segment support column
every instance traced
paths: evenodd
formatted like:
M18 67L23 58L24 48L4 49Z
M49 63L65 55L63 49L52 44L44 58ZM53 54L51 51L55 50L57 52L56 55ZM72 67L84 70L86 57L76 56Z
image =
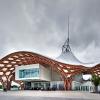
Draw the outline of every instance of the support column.
M64 86L65 92L67 89L68 85L67 84L67 80L65 78L64 82Z
M3 82L2 84L3 88L3 90L7 88L7 82Z
M24 85L25 87L24 83L24 82L20 84L21 90L24 90Z
M69 89L67 90L72 90L72 81L73 80L69 79Z
M11 81L7 81L7 90L10 90L11 88Z
M11 81L7 81L2 83L3 87L3 89L10 90L11 88Z
M72 90L72 80L70 79L65 79L64 82L64 86L65 90Z
M52 73L53 75L52 69L52 65L51 67L51 82L52 80L53 76Z

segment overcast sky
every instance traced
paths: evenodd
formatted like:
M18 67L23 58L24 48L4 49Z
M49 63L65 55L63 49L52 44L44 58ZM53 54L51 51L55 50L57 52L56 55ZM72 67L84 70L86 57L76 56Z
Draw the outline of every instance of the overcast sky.
M1 58L10 53L16 51L30 51L35 52L51 57L55 57L59 56L61 52L61 48L67 37L67 17L69 14L70 18L70 45L73 52L77 58L84 62L100 62L100 0L0 0L0 58Z

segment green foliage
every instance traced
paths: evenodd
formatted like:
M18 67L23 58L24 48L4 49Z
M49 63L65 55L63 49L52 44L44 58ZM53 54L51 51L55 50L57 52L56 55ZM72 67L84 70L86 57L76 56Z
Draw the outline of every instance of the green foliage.
M100 83L100 77L95 75L92 75L91 81L92 81L95 86L98 86Z
M0 89L2 89L2 85L0 85Z
M20 88L18 86L14 85L10 87L14 88Z

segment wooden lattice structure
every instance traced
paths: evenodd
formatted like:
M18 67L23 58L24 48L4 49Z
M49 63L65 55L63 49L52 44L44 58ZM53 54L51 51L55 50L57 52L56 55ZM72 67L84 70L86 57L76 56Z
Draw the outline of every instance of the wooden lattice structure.
M35 53L23 51L18 52L12 53L6 56L0 60L0 82L4 85L6 85L8 90L10 89L11 83L13 81L14 81L20 84L22 89L23 87L23 82L21 81L16 81L15 78L15 67L17 67L23 65L35 64L38 63L44 66L48 65L49 66L54 70L55 70L59 73L61 77L64 82L64 84L65 90L69 90L71 89L71 85L73 78L73 76L79 74L83 73L94 74L100 76L100 64L98 64L98 65L91 68L89 68L79 65L71 65L62 63L52 59L46 57Z

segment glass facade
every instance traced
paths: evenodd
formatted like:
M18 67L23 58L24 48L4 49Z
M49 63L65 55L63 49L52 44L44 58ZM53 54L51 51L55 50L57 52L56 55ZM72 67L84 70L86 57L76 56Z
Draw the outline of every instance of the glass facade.
M54 82L40 81L30 81L32 82L28 81L25 81L25 88L23 89L28 90L64 90L64 83L62 82L56 82L58 81Z
M50 82L47 82L43 81L45 82L41 81L37 81L29 82L25 81L25 88L23 89L28 90L49 90L50 88Z
M35 77L39 77L39 68L33 68L29 69L23 69L19 70L19 78L28 78Z

